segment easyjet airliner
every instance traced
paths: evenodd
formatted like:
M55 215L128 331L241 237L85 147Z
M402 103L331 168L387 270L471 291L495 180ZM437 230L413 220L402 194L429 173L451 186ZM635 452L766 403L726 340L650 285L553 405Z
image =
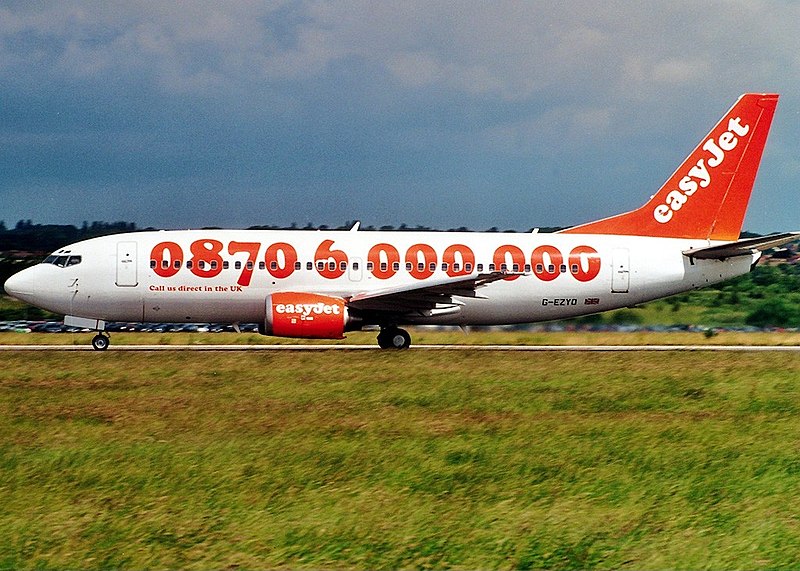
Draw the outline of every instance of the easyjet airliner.
M799 238L800 232L738 240L747 206L778 99L778 94L743 94L646 205L636 210L554 233L359 232L357 223L350 231L189 230L132 233L91 239L61 248L39 264L13 275L4 286L11 296L65 316L64 324L98 330L92 342L95 349L107 349L110 337L104 332L106 321L249 323L258 322L264 335L300 338L339 339L348 331L378 325L377 343L384 348L407 348L411 342L409 334L398 326L409 324L484 325L526 323L561 319L630 306L711 284L749 272L764 250Z

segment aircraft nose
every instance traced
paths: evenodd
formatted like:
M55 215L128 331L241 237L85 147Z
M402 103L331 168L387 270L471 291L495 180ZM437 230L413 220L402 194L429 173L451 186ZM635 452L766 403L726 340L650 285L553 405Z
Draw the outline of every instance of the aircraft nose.
M4 284L4 288L8 295L23 301L28 301L36 294L36 285L30 270L23 270L8 278Z

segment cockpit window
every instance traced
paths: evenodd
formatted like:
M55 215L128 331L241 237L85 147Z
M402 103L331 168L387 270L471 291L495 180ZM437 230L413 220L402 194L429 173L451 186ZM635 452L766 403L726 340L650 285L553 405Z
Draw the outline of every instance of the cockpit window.
M72 256L63 256L49 255L42 263L48 264L52 264L58 267L64 267L73 266L81 263L83 257L74 255Z

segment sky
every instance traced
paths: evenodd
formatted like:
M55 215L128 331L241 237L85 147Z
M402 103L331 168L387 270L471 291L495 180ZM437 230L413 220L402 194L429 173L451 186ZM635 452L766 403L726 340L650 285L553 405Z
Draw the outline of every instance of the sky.
M571 226L639 207L655 192L742 92L780 92L781 96L744 227L753 232L800 230L796 194L800 181L800 3L792 1L634 1L572 0L568 2L303 1L113 2L0 1L0 219L12 227L20 218L48 224L80 224L84 221L133 221L140 227L174 228L306 224L337 226L356 219L367 225L528 229L541 226Z

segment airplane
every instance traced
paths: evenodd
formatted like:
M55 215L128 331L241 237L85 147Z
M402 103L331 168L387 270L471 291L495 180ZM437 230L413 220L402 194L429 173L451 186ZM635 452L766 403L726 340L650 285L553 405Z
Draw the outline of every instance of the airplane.
M627 307L717 283L750 272L765 250L798 239L800 232L791 232L739 240L741 228L779 95L749 93L742 95L655 194L639 209L551 233L393 232L362 232L357 222L349 231L247 230L181 230L136 232L95 238L68 245L8 279L4 288L10 296L64 316L64 324L98 331L91 342L95 350L105 350L111 342L105 328L107 321L146 322L202 322L232 324L258 323L261 334L293 338L342 339L345 333L369 326L379 328L377 343L382 348L405 349L412 343L404 325L497 325L552 321Z

